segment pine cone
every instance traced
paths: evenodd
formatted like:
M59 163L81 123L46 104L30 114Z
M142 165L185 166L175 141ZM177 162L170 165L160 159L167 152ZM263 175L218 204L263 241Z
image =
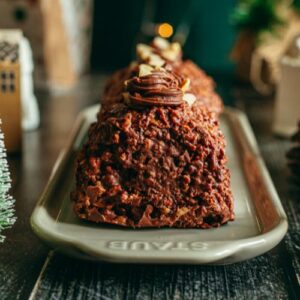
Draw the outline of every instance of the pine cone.
M288 151L287 154L288 161L288 165L292 173L292 175L298 177L299 180L300 178L300 122L299 120L298 127L298 131L292 136L292 140L295 144L295 146Z

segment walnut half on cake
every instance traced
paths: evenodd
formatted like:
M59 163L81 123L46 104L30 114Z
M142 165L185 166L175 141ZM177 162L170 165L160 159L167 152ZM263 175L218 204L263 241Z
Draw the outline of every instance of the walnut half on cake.
M102 223L107 223L130 227L161 227L206 228L219 226L234 219L232 194L230 188L230 175L226 164L225 141L215 114L210 112L196 100L196 96L187 91L190 79L171 68L156 67L143 63L137 66L137 70L124 83L123 101L105 105L99 114L97 122L90 126L88 140L78 157L76 175L76 188L72 195L75 213L82 219Z

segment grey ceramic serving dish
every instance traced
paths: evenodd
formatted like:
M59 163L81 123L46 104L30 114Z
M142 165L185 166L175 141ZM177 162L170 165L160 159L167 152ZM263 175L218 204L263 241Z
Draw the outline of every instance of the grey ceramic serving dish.
M262 254L270 250L280 242L286 233L288 225L285 213L261 156L254 136L247 119L243 113L235 109L226 108L221 118L221 125L227 141L227 151L232 179L232 188L234 196L236 220L219 228L208 229L204 230L198 229L132 229L89 223L80 220L74 215L69 195L74 186L75 159L78 152L85 140L89 126L95 119L100 106L94 106L83 111L78 118L66 147L61 153L55 165L47 185L31 216L31 225L34 232L43 240L56 250L77 257L111 262L134 263L191 264L227 264L242 261Z

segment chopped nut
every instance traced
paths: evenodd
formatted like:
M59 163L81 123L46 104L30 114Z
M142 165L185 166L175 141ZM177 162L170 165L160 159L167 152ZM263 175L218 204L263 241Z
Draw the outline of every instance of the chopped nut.
M170 60L171 61L175 61L178 57L180 53L181 49L181 47L179 43L172 43L169 48L166 49L162 51L162 56L166 59Z
M166 214L170 213L171 209L166 207L163 207L162 210L164 214Z
M187 102L190 106L192 106L196 99L195 95L191 93L185 93L183 96L183 100Z
M159 71L166 72L166 69L164 67L160 67L156 66L158 67L154 67L154 70Z
M147 60L152 53L152 48L150 46L143 44L138 44L136 48L138 58L141 60Z
M175 61L176 57L176 55L172 50L168 49L163 51L162 52L162 56L166 59L170 61Z
M139 77L141 77L146 76L151 74L153 70L153 67L149 65L145 64L141 64L140 66L139 64Z
M172 50L178 54L180 54L181 50L181 45L177 42L175 42L171 44L170 47Z
M148 62L151 66L158 67L162 67L165 63L165 61L159 56L155 54L151 54L149 57L149 61Z
M162 51L162 54L163 58L164 58L170 61L175 61L177 57L177 53L176 53L172 50L169 49L167 50Z
M162 50L168 49L170 47L170 43L167 40L160 37L155 37L153 41L153 44L158 48Z
M189 210L187 207L180 207L182 208L178 208L176 213L176 217L179 218L187 213Z
M190 83L190 79L188 78L186 78L183 82L181 89L184 93L185 92L189 89Z

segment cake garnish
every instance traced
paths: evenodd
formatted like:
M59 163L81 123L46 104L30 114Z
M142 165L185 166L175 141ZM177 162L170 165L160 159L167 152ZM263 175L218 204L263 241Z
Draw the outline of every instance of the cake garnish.
M188 78L186 78L183 83L181 88L183 92L186 92L190 87L190 79Z
M151 74L154 69L151 65L143 64L142 63L139 67L139 77L141 77L146 76Z
M190 93L185 93L183 97L183 100L187 102L189 105L190 106L192 106L196 100L196 96L194 94Z
M155 37L151 45L154 49L152 50L156 53L164 59L165 59L170 62L172 62L181 61L182 57L182 50L180 44L177 42L170 43L169 41L160 37Z
M151 106L155 105L160 106L176 106L182 104L184 101L184 90L187 88L188 80L184 77L172 71L161 68L153 68L152 66L145 64L140 64L139 69L138 76L134 76L125 82L126 96L128 102L133 105L144 106Z
M143 44L138 44L136 49L137 55L139 62L148 64L154 67L162 67L170 63L175 63L181 61L182 56L182 52L180 44L176 42L171 43L164 39L158 37L153 40L150 46Z

